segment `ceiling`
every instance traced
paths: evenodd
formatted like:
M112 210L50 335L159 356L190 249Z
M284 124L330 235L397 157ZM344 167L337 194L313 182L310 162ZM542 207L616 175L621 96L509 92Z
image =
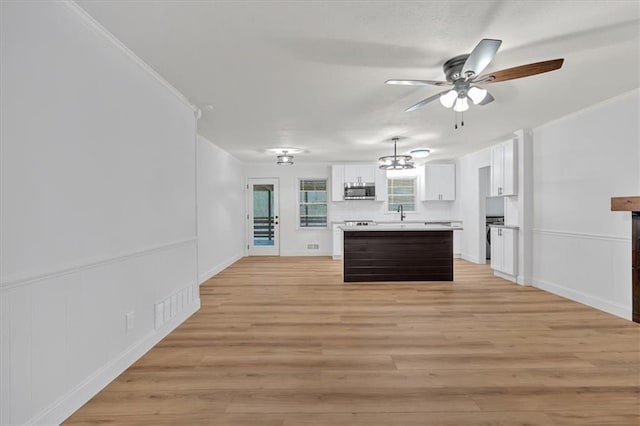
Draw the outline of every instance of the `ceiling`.
M77 1L91 15L195 104L203 109L199 133L245 162L275 162L275 156L265 150L276 147L296 147L306 151L296 156L296 162L371 161L392 151L391 137L399 136L398 151L425 146L434 149L430 160L451 159L489 145L520 128L535 127L598 102L639 87L640 3L636 1L367 1L241 1L233 2L175 1ZM498 38L504 42L486 72L549 59L566 58L562 69L537 76L486 85L497 100L486 106L473 106L464 115L465 127L454 130L454 113L436 102L408 114L405 108L443 89L436 87L385 86L386 79L443 79L442 62L456 55L470 52L482 38Z

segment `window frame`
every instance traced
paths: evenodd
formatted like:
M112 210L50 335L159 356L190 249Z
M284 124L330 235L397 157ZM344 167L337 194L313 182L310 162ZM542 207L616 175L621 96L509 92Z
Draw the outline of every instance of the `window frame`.
M297 206L296 211L296 230L325 230L329 228L329 198L330 194L329 181L328 177L308 177L304 178L297 178L296 195L296 202ZM302 216L300 210L303 205L326 205L325 226L303 226L301 222ZM325 181L325 202L306 202L302 201L300 196L303 191L301 186L304 181ZM314 216L318 218L322 216Z
M403 209L404 213L419 213L419 208L418 187L419 183L418 176L412 175L414 176L387 176L385 183L387 187L387 194L385 200L384 214L394 214L398 212L395 210L389 210L390 203L389 199L392 194L389 190L389 180L411 180L414 182L413 187L413 200L414 210L409 210Z

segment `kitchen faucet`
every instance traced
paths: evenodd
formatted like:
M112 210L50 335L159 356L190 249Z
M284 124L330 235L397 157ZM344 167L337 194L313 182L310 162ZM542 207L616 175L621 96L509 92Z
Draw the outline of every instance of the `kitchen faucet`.
M406 216L404 213L404 208L402 204L399 204L397 210L397 212L400 212L400 220L403 221Z

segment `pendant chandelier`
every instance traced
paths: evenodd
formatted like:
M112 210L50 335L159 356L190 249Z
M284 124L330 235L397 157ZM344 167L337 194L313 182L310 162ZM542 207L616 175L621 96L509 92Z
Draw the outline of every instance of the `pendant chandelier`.
M394 146L394 151L393 155L379 157L379 168L386 170L397 170L412 169L414 168L414 164L410 155L397 155L397 149L396 145L399 138L393 138Z

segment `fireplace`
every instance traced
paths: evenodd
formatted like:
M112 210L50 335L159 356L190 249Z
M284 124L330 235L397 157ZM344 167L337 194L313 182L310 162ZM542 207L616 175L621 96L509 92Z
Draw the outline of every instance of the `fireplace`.
M611 211L627 211L632 213L632 229L631 231L632 239L632 320L640 324L640 197L617 197L611 199Z

